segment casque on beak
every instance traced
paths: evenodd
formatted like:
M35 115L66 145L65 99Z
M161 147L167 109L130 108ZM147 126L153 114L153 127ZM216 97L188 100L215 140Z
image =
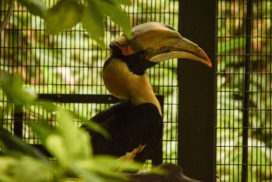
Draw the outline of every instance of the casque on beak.
M179 58L189 59L200 62L210 67L212 66L210 59L207 55L198 45L183 37L175 30L171 27L161 23L153 22L149 22L134 27L132 31L132 38L128 40L125 36L121 36L115 39L112 44L118 47L121 52L123 56L127 56L142 52L147 60L154 63L158 63L168 59Z

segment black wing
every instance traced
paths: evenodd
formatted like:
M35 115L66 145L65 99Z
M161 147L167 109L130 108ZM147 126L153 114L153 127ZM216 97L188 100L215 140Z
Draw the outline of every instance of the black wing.
M143 104L135 106L128 102L120 102L101 112L92 118L92 120L100 124L103 128L107 130L111 136L110 140L105 139L102 135L95 132L87 128L91 135L94 154L105 154L117 156L122 156L136 148L140 145L147 145L144 149L140 154L136 156L136 160L143 161L150 157L152 151L156 149L160 143L162 138L163 127L162 118L156 106L152 104L148 103Z

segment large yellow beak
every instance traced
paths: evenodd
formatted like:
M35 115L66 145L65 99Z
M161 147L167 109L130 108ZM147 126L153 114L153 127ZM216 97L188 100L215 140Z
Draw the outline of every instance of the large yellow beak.
M132 31L132 38L128 39L123 35L117 38L113 41L112 45L117 46L121 52L123 56L127 56L132 55L138 53L143 53L146 59L151 62L158 63L168 59L179 58L189 59L200 62L210 67L212 66L210 59L207 55L198 45L183 37L176 31L172 27L165 25L161 23L154 22L150 22L135 26Z

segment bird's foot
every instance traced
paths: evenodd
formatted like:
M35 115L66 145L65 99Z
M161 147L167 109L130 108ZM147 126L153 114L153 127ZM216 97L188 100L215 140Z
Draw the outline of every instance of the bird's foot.
M128 152L123 156L119 158L123 160L133 161L135 157L137 154L138 153L142 152L146 145L139 145L138 147L133 149L131 152Z

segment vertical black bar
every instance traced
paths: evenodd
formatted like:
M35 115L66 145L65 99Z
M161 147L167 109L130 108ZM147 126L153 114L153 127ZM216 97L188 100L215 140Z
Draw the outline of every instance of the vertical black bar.
M22 138L22 134L23 126L22 122L23 120L23 106L21 105L15 105L14 110L14 134L19 137Z
M245 65L244 86L243 108L243 137L242 141L243 145L242 156L242 161L243 165L242 166L242 182L246 182L248 178L248 136L249 116L249 91L250 71L250 54L251 38L252 18L252 0L247 0L247 5L246 26L246 50Z
M179 115L178 136L179 140L178 147L178 162L183 168L185 174L193 178L209 182L215 182L216 171L215 168L215 143L216 98L216 77L215 73L216 67L215 61L216 49L215 45L216 25L216 0L180 0L179 9L179 29L182 35L196 43L208 54L214 66L211 68L191 60L183 60L179 61L178 68L179 100Z

